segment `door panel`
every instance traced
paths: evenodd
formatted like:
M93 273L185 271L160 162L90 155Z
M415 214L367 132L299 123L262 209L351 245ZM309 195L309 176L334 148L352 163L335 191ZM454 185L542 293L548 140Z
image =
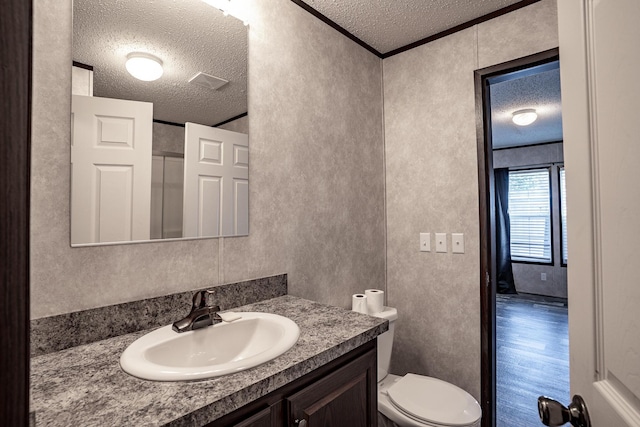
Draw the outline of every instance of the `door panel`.
M186 123L185 142L184 177L185 187L183 217L183 229L184 237L204 237L248 235L248 135L191 123Z
M71 224L71 244L80 244L121 241L146 240L150 239L150 223L152 127L153 106L149 103L73 95L72 103L71 167L72 171Z
M120 241L132 239L133 213L133 190L133 166L125 166L103 165L94 164L96 176L94 189L98 202L96 208L96 224L100 241Z
M222 183L223 177L201 176L198 177L198 224L196 236L200 237L209 236L217 236L221 235L221 219L223 206L222 199Z
M583 0L564 0L558 2L564 135L568 221L568 267L571 385L572 393L582 395L587 402L593 426L640 426L640 318L637 314L640 298L636 258L640 250L640 170L637 165L640 154L637 133L637 100L640 95L640 83L636 75L640 66L640 51L637 44L640 39L640 3L636 0L603 1Z

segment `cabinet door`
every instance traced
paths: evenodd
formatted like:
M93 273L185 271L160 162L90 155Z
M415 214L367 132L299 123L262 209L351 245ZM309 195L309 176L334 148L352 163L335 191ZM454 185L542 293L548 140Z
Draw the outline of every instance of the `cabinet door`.
M305 419L307 427L343 426L358 427L377 427L377 386L376 382L377 374L376 370L377 362L375 350L367 353L286 399L287 407L288 425L295 426Z
M233 425L233 427L277 427L282 425L282 402L278 402L270 406L244 420Z

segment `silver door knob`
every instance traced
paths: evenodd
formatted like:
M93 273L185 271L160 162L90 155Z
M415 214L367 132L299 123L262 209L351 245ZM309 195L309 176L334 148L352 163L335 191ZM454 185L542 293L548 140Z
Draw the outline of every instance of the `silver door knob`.
M296 426L301 427L307 427L307 421L304 419L301 420L297 419L294 422Z
M591 427L588 411L585 403L581 396L575 394L570 405L566 407L557 401L547 397L541 396L538 399L538 410L541 421L544 425L554 427L563 425L568 422L575 427Z

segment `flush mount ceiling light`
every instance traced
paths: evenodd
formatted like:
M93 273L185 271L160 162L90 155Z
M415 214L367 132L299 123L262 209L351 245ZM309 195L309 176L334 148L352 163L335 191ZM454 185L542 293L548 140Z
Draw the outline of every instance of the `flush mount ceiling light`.
M522 126L526 126L532 124L537 118L537 113L535 109L522 109L512 113L512 121L517 125Z
M163 73L162 61L158 58L150 54L144 53L134 52L127 55L126 68L131 75L136 78L143 81L153 81L159 79Z

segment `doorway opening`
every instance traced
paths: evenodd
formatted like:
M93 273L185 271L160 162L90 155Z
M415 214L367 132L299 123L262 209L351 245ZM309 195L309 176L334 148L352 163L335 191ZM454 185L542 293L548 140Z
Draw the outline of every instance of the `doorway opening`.
M566 254L566 216L558 48L476 71L475 75L480 203L481 271L481 342L483 427L538 426L537 397L542 394L564 401L569 400L569 387Z

